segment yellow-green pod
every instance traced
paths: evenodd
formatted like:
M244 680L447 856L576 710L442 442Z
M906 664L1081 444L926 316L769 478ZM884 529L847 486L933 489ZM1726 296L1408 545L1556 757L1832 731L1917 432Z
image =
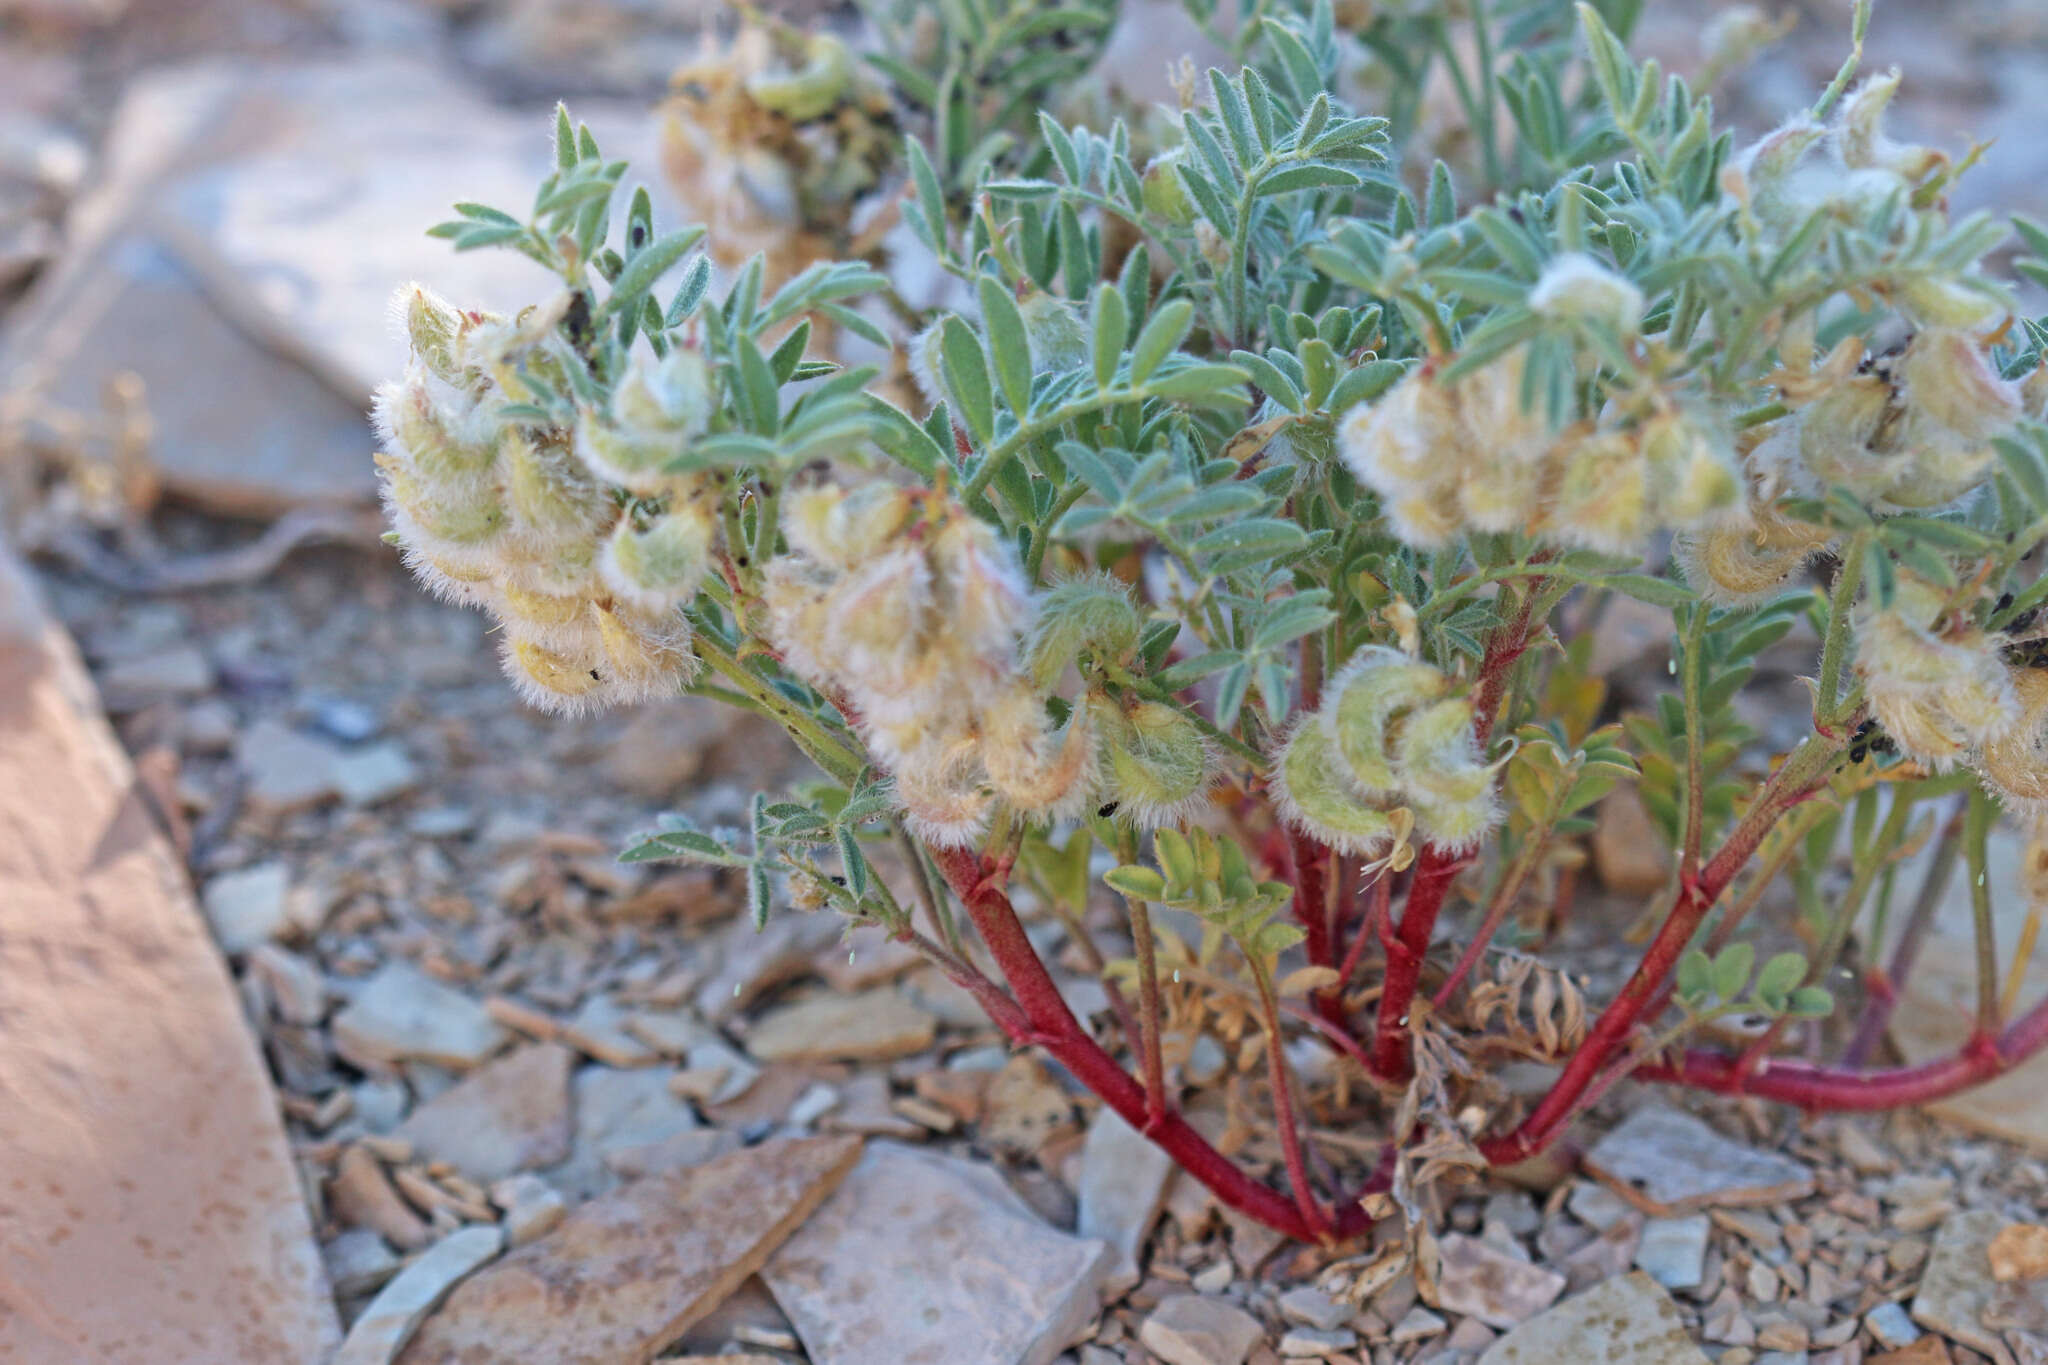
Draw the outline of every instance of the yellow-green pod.
M1341 761L1350 789L1364 797L1376 798L1392 794L1399 781L1388 746L1390 725L1409 709L1441 697L1450 682L1441 671L1386 646L1368 645L1357 651L1330 682L1319 718L1332 750Z
M1347 765L1326 728L1310 717L1297 724L1279 755L1272 775L1276 807L1285 823L1346 855L1367 856L1383 851L1393 840L1396 826L1390 814L1358 797Z
M551 538L594 536L612 509L610 495L560 452L537 444L517 430L508 433L502 450L506 458L511 505L520 528Z
M1098 696L1089 703L1099 739L1099 754L1105 781L1103 800L1117 803L1117 815L1144 829L1180 824L1199 809L1210 780L1211 754L1205 737L1191 719L1169 704L1146 701L1127 711L1110 699Z
M749 96L761 107L797 123L822 117L838 104L854 79L852 60L843 42L828 34L817 34L804 40L804 66L792 72L762 73L749 77L744 85Z
M648 610L679 607L694 596L708 569L716 525L708 509L691 503L655 518L642 529L636 529L630 517L622 517L607 542L600 568L605 582L618 595Z

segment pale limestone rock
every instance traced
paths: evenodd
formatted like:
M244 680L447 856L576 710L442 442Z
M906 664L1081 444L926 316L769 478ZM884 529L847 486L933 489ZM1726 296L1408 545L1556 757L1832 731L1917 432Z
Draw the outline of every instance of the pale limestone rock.
M2048 1320L2048 1281L2001 1283L1993 1279L1990 1246L2008 1221L1994 1210L1980 1209L1952 1213L1942 1225L1929 1255L1910 1314L1918 1325L1998 1360L2004 1351L1998 1330L2034 1319Z
M1604 1365L1708 1365L1708 1357L1694 1344L1680 1310L1660 1286L1640 1271L1606 1281L1569 1299L1505 1334L1481 1355L1477 1365L1558 1365L1566 1361L1597 1361Z
M1703 1213L1675 1219L1651 1219L1644 1223L1634 1260L1636 1267L1651 1275L1664 1288L1674 1290L1696 1288L1701 1282L1711 1222Z
M1585 1167L1647 1213L1656 1216L1673 1216L1712 1206L1769 1205L1804 1197L1814 1189L1813 1173L1803 1163L1782 1154L1761 1151L1726 1139L1698 1118L1667 1106L1650 1105L1636 1111L1585 1154Z
M1174 1169L1171 1157L1104 1104L1091 1121L1083 1147L1078 1198L1076 1233L1106 1242L1117 1256L1106 1290L1112 1297L1136 1285L1140 1278L1138 1254L1162 1210L1167 1183Z
M796 1329L814 1365L895 1365L914 1360L974 1361L978 1365L1047 1365L1095 1320L1111 1251L1100 1242L1069 1236L1044 1225L988 1166L877 1141L831 1201L785 1244L763 1271L765 1281Z
M488 1183L520 1171L551 1165L569 1156L572 1125L570 1078L576 1055L558 1044L543 1042L520 1047L481 1066L446 1091L416 1108L393 1135L411 1142L418 1153L429 1160L447 1161L472 1180Z
M1265 1335L1258 1320L1225 1300L1196 1295L1176 1295L1159 1302L1138 1331L1140 1343L1167 1365L1242 1365L1254 1344Z
M288 894L291 876L289 868L280 861L267 861L218 875L208 882L202 894L202 905L223 953L240 957L260 945L284 936L291 924Z
M361 1059L372 1066L419 1059L458 1070L476 1066L498 1050L511 1036L480 1003L428 975L407 961L393 961L380 968L333 1019L331 1029L336 1047L353 1060Z

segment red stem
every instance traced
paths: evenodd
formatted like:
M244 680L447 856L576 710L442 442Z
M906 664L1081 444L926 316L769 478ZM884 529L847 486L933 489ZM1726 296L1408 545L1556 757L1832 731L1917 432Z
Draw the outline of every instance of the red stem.
M1331 886L1329 874L1330 851L1308 835L1289 828L1289 844L1293 875L1292 914L1304 932L1303 948L1310 964L1336 969L1337 964L1331 929ZM1340 985L1313 992L1313 1003L1318 1012L1335 1024L1343 1024Z
M2004 1074L2048 1045L2048 998L1995 1035L1978 1030L1955 1054L1919 1066L1864 1071L1769 1059L1753 1071L1744 1072L1741 1058L1711 1050L1689 1050L1678 1062L1646 1065L1637 1071L1638 1078L1680 1083L1724 1094L1753 1095L1811 1110L1870 1111L1929 1103Z
M983 860L969 849L933 849L934 861L961 902L1014 993L1024 1017L1024 1028L1006 1030L1017 1045L1040 1045L1124 1119L1174 1158L1176 1164L1212 1191L1221 1202L1299 1241L1322 1240L1323 1230L1312 1227L1288 1197L1255 1180L1222 1155L1177 1113L1149 1115L1143 1087L1079 1026L1024 931L1001 884L988 875ZM1373 1222L1354 1198L1336 1207L1327 1236L1343 1240L1368 1230Z
M1450 884L1467 861L1467 855L1450 853L1430 844L1419 856L1396 934L1386 939L1387 968L1377 1016L1374 1045L1375 1068L1382 1076L1404 1082L1413 1074L1409 1042L1409 1017L1426 951Z
M1783 762L1753 806L1693 881L1682 884L1674 905L1622 991L1605 1007L1582 1046L1572 1054L1556 1084L1512 1133L1480 1142L1480 1151L1493 1165L1513 1164L1543 1149L1562 1132L1602 1070L1626 1047L1633 1032L1642 1022L1713 904L1753 854L1773 823L1823 782L1842 746L1838 742L1807 754L1797 751Z

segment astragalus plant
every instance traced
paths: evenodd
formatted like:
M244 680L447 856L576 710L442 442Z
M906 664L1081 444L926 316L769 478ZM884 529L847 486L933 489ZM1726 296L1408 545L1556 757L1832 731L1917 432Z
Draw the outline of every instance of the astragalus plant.
M761 917L824 907L914 945L975 996L1017 1046L1040 1047L1231 1206L1300 1238L1343 1239L1440 1172L1528 1158L1625 1075L1838 1110L1923 1102L2001 1073L2048 1042L2048 1004L2020 1013L1994 948L1989 897L2045 890L1986 885L1986 831L2048 812L2048 625L2033 553L2048 531L2047 336L1983 262L2018 243L2017 272L2048 282L2048 233L1946 206L1969 159L1889 139L1883 115L1901 77L1844 70L1813 104L1747 147L1716 127L1706 98L1624 53L1625 3L1381 10L1359 32L1279 3L1222 40L1244 65L1182 78L1179 108L1118 110L1084 75L1114 12L966 0L877 13L882 51L776 29L677 79L670 166L709 216L760 238L707 244L700 228L657 234L643 192L611 223L626 170L561 114L553 170L525 216L467 203L438 235L527 254L556 280L541 302L505 318L405 292L414 363L379 399L392 538L427 584L496 618L506 672L534 705L571 713L688 691L769 717L818 765L816 785L756 800L749 830L660 827L624 854L728 867ZM1633 784L1672 856L1632 973L1604 1002L1521 948L1564 901L1596 800ZM1981 947L1977 1018L1954 1056L1910 1069L1873 1065L1894 983L1869 966L1854 1019L1831 1026L1834 984L1896 936L1910 953L1957 862L1974 882ZM1651 710L1613 716L1575 627L1613 593L1669 609L1671 674ZM1763 651L1811 642L1811 727L1789 750L1769 750L1735 706ZM1182 1115L1183 1084L1201 1031L1226 1041L1237 1165ZM1110 1007L1078 1020L1019 919L1017 901L1068 920L1070 960L1100 970ZM1424 86L1446 71L1466 117L1434 142L1468 169L1414 164ZM1902 935L1884 926L1904 858L1931 845L1932 874ZM1764 903L1807 945L1757 964L1745 916ZM1556 1083L1530 1105L1494 1079L1516 1057L1555 1064ZM1080 921L1115 910L1131 946L1107 960ZM949 306L929 311L897 286L908 270L949 282ZM802 260L820 242L858 258Z

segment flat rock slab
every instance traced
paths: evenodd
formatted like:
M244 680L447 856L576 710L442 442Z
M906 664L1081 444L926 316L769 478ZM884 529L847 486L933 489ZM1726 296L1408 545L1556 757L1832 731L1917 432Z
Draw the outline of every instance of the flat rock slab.
M461 1070L481 1064L510 1037L509 1033L493 1019L483 1005L403 960L388 963L369 979L331 1023L335 1044L349 1060L371 1065L416 1059Z
M1994 1210L1979 1209L1950 1214L1938 1231L1910 1312L1915 1323L1996 1360L2005 1358L2001 1330L2011 1328L2027 1331L2048 1330L2048 1280L2000 1283L1993 1278L1990 1248L2008 1221Z
M1084 1144L1078 1198L1077 1233L1109 1243L1116 1256L1113 1274L1106 1287L1113 1294L1136 1285L1140 1278L1137 1254L1162 1209L1167 1183L1174 1169L1171 1157L1104 1105L1091 1122Z
M6 1024L0 1031L0 1258L7 1292L0 1310L0 1360L55 1362L146 1358L158 1365L325 1360L340 1334L268 1080L222 963L178 865L103 718L73 646L42 612L19 565L0 549L0 1005Z
M1659 1217L1670 1217L1714 1206L1770 1205L1804 1197L1815 1189L1810 1168L1788 1156L1760 1151L1726 1139L1701 1120L1683 1111L1656 1105L1638 1110L1596 1144L1584 1157L1584 1167L1646 1213Z
M1922 1065L1953 1054L1968 1041L1976 1008L1975 950L1967 910L1962 910L1960 929L1952 922L1926 940L1890 1022L1890 1035L1907 1065ZM1926 1105L1927 1111L1970 1130L2048 1154L2048 1049L2003 1076ZM2025 978L2021 1000L2037 1000L2048 994L2048 955L2037 955ZM2001 880L1995 844L1988 876L1994 883L1994 903L2021 901L2010 880ZM2001 963L2010 963L2014 949L2002 937Z
M1561 1365L1565 1362L1586 1362L1590 1365L1708 1365L1708 1358L1693 1341L1679 1307L1647 1274L1640 1271L1606 1281L1557 1305L1499 1338L1479 1358L1477 1365Z
M12 312L0 352L0 388L45 384L60 405L95 412L109 377L131 370L147 385L155 458L168 486L222 510L265 516L304 502L365 501L375 495L365 410L372 385L401 371L406 354L385 309L397 284L416 278L464 306L510 310L545 286L532 265L510 252L453 253L423 230L449 214L450 168L460 167L463 193L520 210L551 163L546 103L508 112L428 60L366 57L298 65L227 59L150 72L127 86L107 139L104 172L66 221L67 250ZM654 168L659 124L639 101L581 100L576 113L594 127L608 154ZM662 232L680 225L681 217L659 175L649 176Z
M464 1282L423 1326L399 1359L401 1365L526 1365L642 1365L730 1295L838 1186L860 1156L860 1140L849 1136L775 1141L727 1155L702 1166L634 1181L575 1210L557 1228Z
M776 1008L761 1018L745 1039L748 1052L764 1061L844 1060L889 1060L921 1051L934 1041L937 1019L890 988L879 988L850 995L821 995Z
M1434 1305L1502 1329L1514 1327L1551 1305L1568 1285L1567 1276L1515 1257L1485 1241L1461 1234L1450 1234L1441 1239Z
M1162 1300L1139 1329L1140 1344L1169 1365L1242 1365L1250 1350L1265 1334L1260 1322L1240 1308L1222 1299L1192 1294L1180 1294Z
M451 1163L470 1179L490 1183L521 1171L556 1164L569 1156L572 1130L570 1078L577 1056L567 1048L552 1043L537 1043L517 1049L482 1066L448 1090L414 1110L392 1135L409 1141L427 1159Z
M977 1365L1047 1365L1094 1321L1112 1254L1106 1245L1048 1228L988 1166L877 1141L829 1202L770 1259L762 1275L816 1365L902 1365L906 1362L973 1362Z

